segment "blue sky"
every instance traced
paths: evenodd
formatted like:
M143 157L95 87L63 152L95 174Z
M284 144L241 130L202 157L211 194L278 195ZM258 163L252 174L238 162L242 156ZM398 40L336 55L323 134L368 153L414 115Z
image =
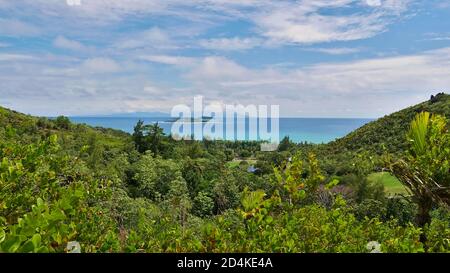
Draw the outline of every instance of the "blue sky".
M80 5L73 5L74 0L0 0L0 105L34 115L84 115L147 111L169 111L176 104L192 104L194 95L202 95L207 103L225 104L262 105L279 104L281 116L322 117L379 117L427 99L432 94L450 89L450 1L376 0L295 1L291 0L157 0L80 0Z

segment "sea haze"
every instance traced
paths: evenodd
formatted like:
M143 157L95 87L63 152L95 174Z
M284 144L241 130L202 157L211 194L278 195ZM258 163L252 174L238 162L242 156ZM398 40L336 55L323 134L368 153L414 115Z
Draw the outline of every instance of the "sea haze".
M297 142L326 143L338 138L342 137L354 130L373 120L374 119L340 118L280 118L279 122L280 140L285 136L289 136L292 141ZM166 134L170 134L171 128L173 123L169 121L170 119L166 117L146 117L142 118L136 117L70 117L70 120L75 123L84 123L88 125L116 129L131 133L139 119L143 120L145 124L150 124L158 122ZM248 125L246 131L248 136Z

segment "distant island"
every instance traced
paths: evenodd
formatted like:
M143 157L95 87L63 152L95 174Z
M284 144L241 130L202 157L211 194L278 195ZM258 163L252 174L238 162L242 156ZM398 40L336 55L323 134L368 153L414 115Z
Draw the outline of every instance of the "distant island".
M214 118L212 117L206 117L204 116L200 118L192 118L194 117L188 118L182 118L178 117L172 118L167 119L166 122L175 122L179 121L186 122L207 122Z

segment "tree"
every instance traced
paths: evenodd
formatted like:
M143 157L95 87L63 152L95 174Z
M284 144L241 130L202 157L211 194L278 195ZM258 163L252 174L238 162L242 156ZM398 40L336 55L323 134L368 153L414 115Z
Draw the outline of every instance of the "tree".
M280 142L278 146L278 151L289 151L294 145L290 139L289 136L285 136Z
M92 134L89 134L88 139L87 151L89 155L89 158L87 159L87 163L90 168L94 169L98 167L102 162L103 158L104 148L101 144L98 139L98 135L94 133L90 133Z
M162 127L159 126L158 122L154 123L156 124L152 124L144 126L144 129L147 134L146 136L148 140L148 146L155 156L159 155L162 153L163 149L164 132Z
M193 206L192 210L193 214L194 214L200 217L204 217L212 215L214 206L214 201L207 193L203 192L199 192L193 201Z
M166 201L167 201L169 205L172 210L172 216L176 217L180 222L181 226L185 227L184 226L187 220L188 214L192 207L192 203L190 199L188 190L186 182L181 176L177 176L174 180L170 182L170 186Z
M215 206L215 210L218 214L232 208L236 208L238 206L240 197L238 188L237 183L234 177L226 174L222 176L222 177L215 181L215 184L212 191L213 191Z
M68 118L64 116L58 116L55 121L56 125L58 128L67 130L70 129L70 123L71 125L69 118Z
M140 152L141 153L145 152L146 148L144 136L144 122L141 120L139 120L135 126L134 128L134 132L132 136L132 138L135 144L136 150Z
M143 156L135 165L135 173L133 177L137 185L138 196L142 196L152 200L157 200L165 196L169 191L170 183L180 177L181 177L181 172L179 166L172 160L165 160L160 157L155 157L149 152Z
M416 217L416 221L419 227L423 227L431 222L430 212L434 203L440 203L447 207L450 203L450 135L447 128L447 122L444 116L436 115L431 115L427 112L423 112L416 115L415 119L412 122L407 137L410 147L403 159L394 162L390 167L392 172L407 188L411 193L414 201L418 206L418 213ZM426 238L422 234L421 241L426 243Z
M184 179L186 180L189 191L191 196L194 197L196 196L199 190L200 185L203 179L203 174L205 170L204 165L203 167L199 161L200 160L196 160L189 158L188 158L184 161L183 165L182 174Z

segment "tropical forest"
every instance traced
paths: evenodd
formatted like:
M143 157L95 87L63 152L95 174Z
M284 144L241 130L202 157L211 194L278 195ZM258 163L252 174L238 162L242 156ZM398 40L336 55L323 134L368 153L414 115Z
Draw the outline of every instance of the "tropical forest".
M194 253L303 253L438 252L450 252L450 94L438 93L426 101L370 122L345 136L324 144L292 141L288 136L282 138L276 151L260 151L261 141L192 140L176 141L156 123L147 124L140 120L136 125L133 133L72 122L65 116L51 118L26 115L7 108L0 108L0 252L39 253L71 252Z

